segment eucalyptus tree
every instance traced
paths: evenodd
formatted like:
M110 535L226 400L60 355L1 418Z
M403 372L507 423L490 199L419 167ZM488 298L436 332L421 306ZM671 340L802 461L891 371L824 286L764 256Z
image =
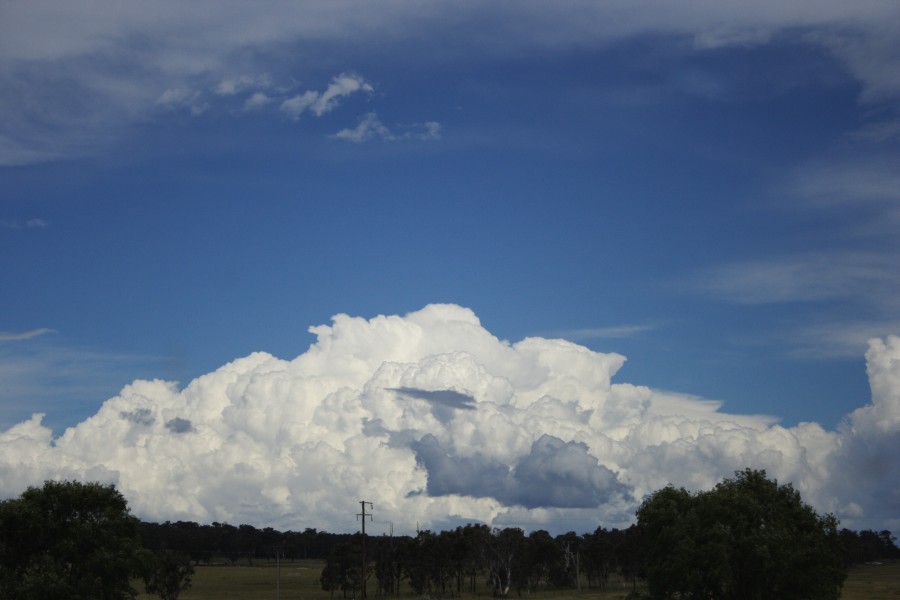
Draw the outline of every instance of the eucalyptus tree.
M595 586L604 590L610 574L616 569L616 546L618 531L609 531L602 527L598 527L592 534L584 534L583 539L583 569L587 577L588 587Z
M507 596L517 574L516 570L525 544L525 536L523 530L518 528L507 528L503 529L495 528L487 540L485 552L488 580L494 596L505 597Z

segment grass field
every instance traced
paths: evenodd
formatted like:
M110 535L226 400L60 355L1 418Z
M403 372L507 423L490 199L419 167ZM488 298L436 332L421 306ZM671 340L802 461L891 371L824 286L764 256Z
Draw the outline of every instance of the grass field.
M197 567L192 587L181 594L180 600L276 600L276 585L278 585L280 598L286 600L330 600L329 594L321 589L318 579L323 565L322 561L297 561L282 563L280 571L280 584L278 584L278 571L274 563L264 563L253 566L205 566ZM879 600L900 598L900 561L877 566L861 566L850 570L843 590L842 600ZM543 592L529 595L534 600L623 600L629 590L623 590L621 581L611 579L607 592L600 592L596 590ZM151 600L158 597L143 594L138 596L141 600ZM478 596L486 599L491 597L486 588ZM405 593L402 597L406 600L414 599L412 593ZM334 595L334 600L342 600L339 592ZM376 600L374 592L370 590L369 598ZM143 590L139 583L136 588Z
M876 566L862 566L851 569L845 582L842 600L879 600L900 598L900 560Z

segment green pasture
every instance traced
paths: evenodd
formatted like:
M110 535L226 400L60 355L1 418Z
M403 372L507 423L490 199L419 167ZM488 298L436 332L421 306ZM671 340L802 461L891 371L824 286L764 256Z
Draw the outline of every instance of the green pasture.
M258 563L253 566L197 566L192 587L181 594L180 600L276 600L276 586L280 587L280 598L286 600L330 600L330 595L321 589L318 579L323 566L323 561L285 561L280 568L280 583L275 563ZM876 566L862 566L851 569L844 586L842 600L879 600L900 598L900 561ZM623 589L622 581L612 578L605 592L583 589L580 593L574 590L550 591L529 594L532 600L623 600L630 589ZM401 598L411 600L415 598L411 591L404 591ZM486 599L491 597L486 587L477 595ZM153 600L156 596L142 594L137 597L143 600ZM369 592L369 599L377 600L373 585ZM336 592L333 600L342 600L341 592ZM135 587L142 591L141 583L137 583ZM510 598L518 597L512 592Z

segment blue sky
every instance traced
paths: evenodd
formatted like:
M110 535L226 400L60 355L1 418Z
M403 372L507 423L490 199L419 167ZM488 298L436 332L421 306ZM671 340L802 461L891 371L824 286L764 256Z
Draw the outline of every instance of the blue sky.
M340 313L368 318L416 311L433 302L469 307L493 335L513 343L530 336L564 339L629 358L614 380L721 401L729 413L773 415L787 426L813 420L829 430L871 398L864 357L868 340L900 333L900 115L900 10L893 2L755 3L590 3L275 3L158 4L10 2L0 8L0 298L0 431L41 412L56 435L86 418L133 379L188 381L257 350L292 360L316 339L306 330Z
M102 355L113 365L70 364L72 376L96 392L76 398L44 379L23 395L16 385L3 395L3 421L9 425L39 407L58 428L137 377L174 378L182 382L257 349L290 359L311 342L305 330L341 311L362 316L402 313L435 301L470 306L497 336L514 341L530 335L563 336L597 349L627 354L629 380L725 401L732 411L776 414L789 423L812 419L831 426L868 395L862 360L866 337L897 333L897 238L875 227L897 205L896 187L871 200L869 187L896 184L896 137L870 142L865 129L895 125L896 96L864 97L870 82L827 44L816 43L817 28L772 28L762 39L700 47L704 23L694 32L642 31L617 39L587 34L567 44L565 27L574 27L562 5L553 40L542 47L513 32L484 41L485 31L433 20L424 32L363 31L359 43L340 38L311 41L302 31L277 43L230 43L214 68L140 78L164 58L131 46L168 42L152 23L111 24L110 41L40 61L5 52L6 163L2 170L3 331L11 335L46 328L54 332L2 348L10 359L62 353ZM322 91L341 73L362 81L372 90L350 93L320 118L308 113L293 121L277 104L306 90ZM328 136L355 126L371 113L400 139L350 142ZM276 99L254 111L243 107L258 90ZM98 94L116 86L138 88L106 101ZM165 105L167 90L197 97ZM846 170L840 190L820 181ZM200 34L212 25L197 17L187 24ZM422 139L428 122L440 124L434 139ZM458 18L476 21L481 9L471 6ZM775 272L782 266L799 270L784 281ZM886 64L883 77L897 79L897 64ZM215 94L222 82L232 82L233 95ZM827 264L847 259L846 267L833 274ZM28 160L32 150L55 158Z

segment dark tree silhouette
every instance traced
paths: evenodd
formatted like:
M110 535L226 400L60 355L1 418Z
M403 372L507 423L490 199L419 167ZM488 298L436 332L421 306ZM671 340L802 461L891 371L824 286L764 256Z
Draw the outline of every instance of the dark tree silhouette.
M140 570L139 554L141 550L137 520L131 516L124 497L112 486L90 483L46 481L42 488L30 487L19 498L0 502L0 597L4 600L116 600L135 597L136 592L130 585L131 578Z
M835 517L819 515L801 500L800 495L790 484L781 485L767 478L765 472L747 469L720 483L711 491L692 494L685 490L668 487L658 491L643 503L638 512L638 521L644 541L648 587L652 598L679 597L748 600L775 598L782 600L838 599L845 574L842 549Z
M164 550L157 554L151 554L147 557L144 575L145 589L147 593L158 595L164 600L177 600L181 593L190 587L195 570L188 555L168 550Z

